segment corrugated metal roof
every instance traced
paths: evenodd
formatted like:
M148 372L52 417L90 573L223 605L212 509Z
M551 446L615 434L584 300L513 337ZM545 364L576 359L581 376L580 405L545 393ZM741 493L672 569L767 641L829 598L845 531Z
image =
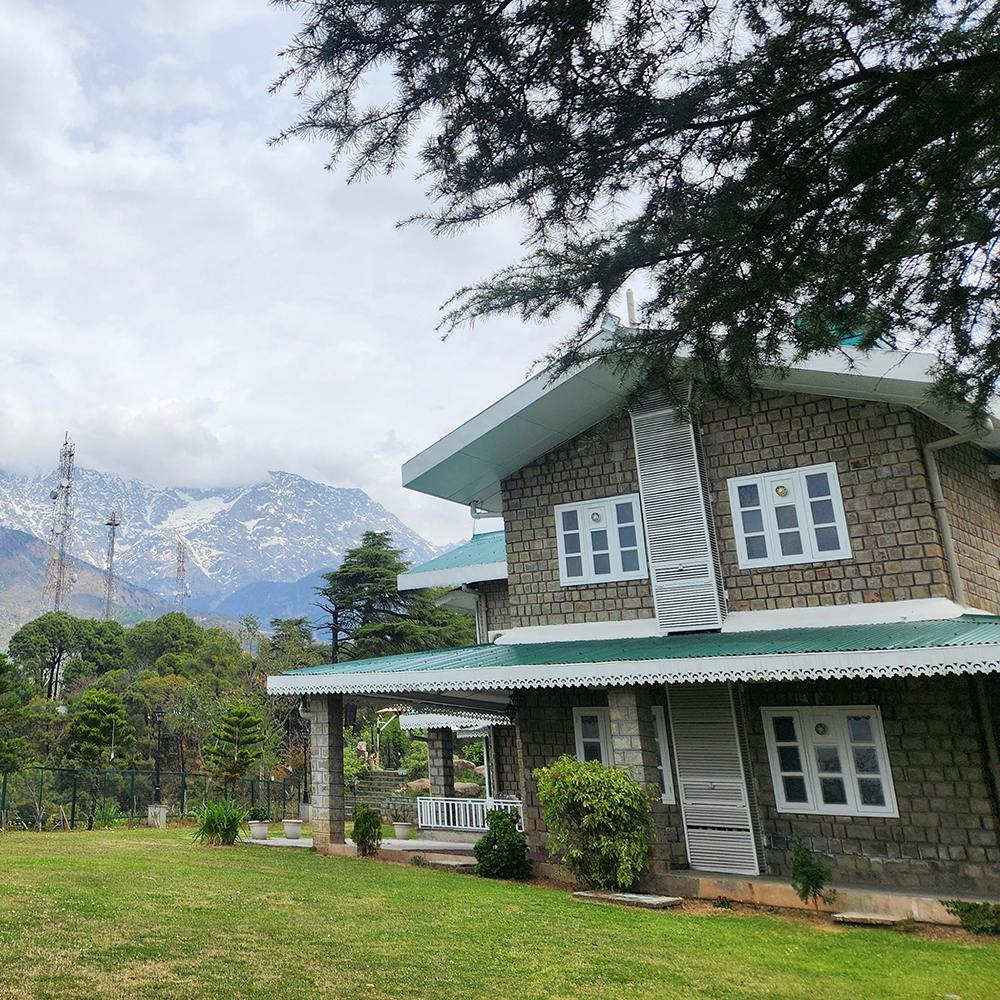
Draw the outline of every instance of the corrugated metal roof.
M852 652L1000 644L1000 617L968 615L948 620L791 629L737 633L697 633L656 637L500 645L483 645L412 653L290 670L287 675L323 675L457 670L470 671L492 668L631 661L735 657L760 655Z
M470 540L426 562L408 569L406 575L504 562L506 558L505 533L501 530L486 532L474 535Z

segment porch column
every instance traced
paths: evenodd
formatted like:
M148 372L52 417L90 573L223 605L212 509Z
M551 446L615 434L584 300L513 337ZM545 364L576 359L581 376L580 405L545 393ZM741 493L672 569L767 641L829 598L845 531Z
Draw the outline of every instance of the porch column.
M659 784L659 764L652 708L652 691L649 686L639 687L613 687L608 689L608 694L613 766L624 771L641 784L657 788Z
M431 796L452 798L455 794L454 777L454 734L451 728L430 728L428 732L428 772Z
M322 854L332 844L343 844L345 840L345 789L343 759L343 695L310 696L312 801L311 816L314 846Z

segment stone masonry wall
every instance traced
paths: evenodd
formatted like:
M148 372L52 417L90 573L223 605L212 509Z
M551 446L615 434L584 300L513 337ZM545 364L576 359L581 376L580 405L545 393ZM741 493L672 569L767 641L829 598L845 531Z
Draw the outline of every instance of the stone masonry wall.
M701 417L702 439L714 505L724 578L731 611L741 611L951 596L913 412L904 408L863 401L800 395L770 395L743 402L721 402L705 407ZM727 489L728 478L830 462L836 462L853 556L849 559L769 568L740 570Z
M502 486L508 567L510 623L513 627L654 617L650 585L647 580L567 587L560 586L554 510L555 505L639 492L629 416L623 413L609 418L503 481Z
M511 628L511 617L507 581L489 581L478 584L477 588L485 607L485 623L486 633L483 637L483 641L488 641L488 635L493 632L502 631Z
M448 728L433 728L428 730L427 744L428 752L428 774L431 796L454 797L455 793L454 757L456 748L453 729Z
M788 875L787 856L793 837L804 839L833 871L835 882L879 884L891 888L995 894L1000 892L1000 831L990 788L981 725L971 690L972 679L965 676L746 685L742 691L765 838L767 867L771 874ZM805 705L854 705L880 706L900 817L848 817L777 812L760 708Z
M491 747L493 752L494 766L493 772L496 780L495 796L521 798L521 785L518 767L517 736L514 726L492 726L490 730Z

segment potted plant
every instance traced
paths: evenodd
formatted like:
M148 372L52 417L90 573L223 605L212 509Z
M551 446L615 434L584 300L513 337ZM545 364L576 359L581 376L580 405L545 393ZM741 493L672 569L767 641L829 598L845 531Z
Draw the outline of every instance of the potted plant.
M299 839L301 835L302 820L285 818L283 822L284 835L286 839L295 840Z
M390 811L390 819L393 825L395 838L399 840L409 840L412 824L405 817L402 811L397 807L393 807Z
M250 809L247 815L247 820L250 831L250 838L256 840L266 840L268 837L268 820L269 818L267 810L262 807L257 806Z

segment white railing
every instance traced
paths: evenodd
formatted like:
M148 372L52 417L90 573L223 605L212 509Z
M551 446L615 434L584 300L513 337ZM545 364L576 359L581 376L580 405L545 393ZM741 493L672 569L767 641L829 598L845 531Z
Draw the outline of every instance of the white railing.
M480 799L429 797L418 797L417 802L418 827L425 829L440 829L472 832L487 831L486 816L488 812L498 810L513 814L517 818L519 830L523 828L520 799Z

